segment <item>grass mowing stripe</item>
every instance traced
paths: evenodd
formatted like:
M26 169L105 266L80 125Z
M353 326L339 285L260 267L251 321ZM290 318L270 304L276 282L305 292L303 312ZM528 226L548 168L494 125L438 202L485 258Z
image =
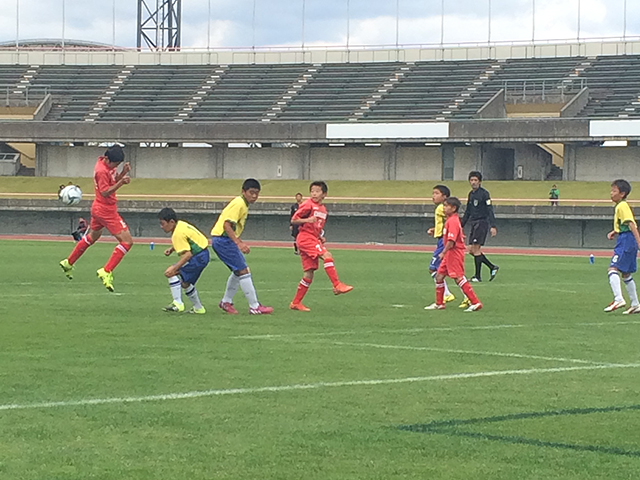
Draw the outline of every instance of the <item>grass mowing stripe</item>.
M467 373L447 374L419 377L410 377L390 379L357 380L337 382L321 382L309 384L297 384L276 386L221 389L131 397L117 397L44 402L28 404L8 404L0 405L0 411L55 408L66 407L134 403L173 400L189 399L216 396L250 394L292 391L313 390L336 387L369 386L449 380L469 379L513 375L524 375L621 368L639 368L640 364L607 364L572 367L538 368L514 370L504 370Z
M492 356L533 359L554 361L563 362L578 363L598 365L612 365L612 363L557 357L551 357L532 355L513 353L474 351L454 349L450 349L433 347L423 347L396 345L391 345L351 342L313 342L316 343L329 343L333 345L344 346L359 346L383 349L397 349L404 350L427 351L462 354Z

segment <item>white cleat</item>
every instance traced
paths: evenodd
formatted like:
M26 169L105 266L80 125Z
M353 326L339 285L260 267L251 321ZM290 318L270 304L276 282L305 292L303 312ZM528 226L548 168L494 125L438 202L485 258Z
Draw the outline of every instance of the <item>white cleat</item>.
M445 309L445 305L444 304L440 305L436 303L434 303L423 308L426 310L443 310Z
M632 306L623 312L624 315L634 314L636 314L640 313L640 306Z
M604 312L611 312L618 309L623 307L627 305L626 304L625 300L619 301L618 302L614 300L614 301L604 308Z
M474 312L479 310L483 307L482 303L477 303L475 304L471 304L468 308L463 311L465 312Z

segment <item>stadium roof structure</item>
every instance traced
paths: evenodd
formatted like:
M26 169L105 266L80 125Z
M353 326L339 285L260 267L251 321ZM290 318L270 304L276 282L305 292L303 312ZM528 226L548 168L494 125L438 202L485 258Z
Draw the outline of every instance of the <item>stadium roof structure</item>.
M28 39L24 40L20 40L17 46L15 41L0 42L0 49L14 49L16 48L30 50L75 50L98 51L125 51L126 49L122 47L95 42L69 39Z

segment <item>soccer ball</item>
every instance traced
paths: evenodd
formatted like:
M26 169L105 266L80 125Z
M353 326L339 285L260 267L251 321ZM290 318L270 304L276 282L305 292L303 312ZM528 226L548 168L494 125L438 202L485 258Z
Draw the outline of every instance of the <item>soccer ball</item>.
M59 199L63 204L68 206L78 204L82 198L82 191L78 186L74 185L68 185L62 189L59 193Z

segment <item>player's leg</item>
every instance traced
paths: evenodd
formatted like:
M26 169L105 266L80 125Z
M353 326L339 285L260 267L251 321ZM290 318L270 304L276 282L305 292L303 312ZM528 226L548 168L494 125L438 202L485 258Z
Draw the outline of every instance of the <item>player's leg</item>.
M454 280L458 285L468 299L470 303L469 307L464 310L466 312L471 312L475 311L480 310L483 306L472 287L470 282L466 278L463 273L456 273L454 278Z
M331 253L325 249L323 245L319 242L318 247L321 252L319 256L323 261L325 271L333 286L333 293L336 295L347 293L353 290L353 286L344 283L340 281L335 266L333 257Z
M614 296L614 300L608 306L604 308L604 312L611 312L626 305L622 292L620 275L620 271L627 270L628 257L625 256L625 249L624 240L619 237L611 259L608 271L608 278L611 289Z
M102 233L103 226L96 220L92 216L91 223L91 229L76 245L68 257L59 263L66 276L71 280L73 277L73 266L86 250L98 240Z
M186 295L194 306L186 313L201 314L207 313L200 300L198 292L195 286L197 281L209 262L209 251L206 249L194 256L180 269L181 285L184 290Z
M638 296L635 282L631 273L622 273L622 279L625 286L630 299L630 307L622 313L624 314L629 314L640 313L640 303L638 299Z
M233 304L233 299L240 285L239 276L234 272L247 266L243 256L240 262L236 251L237 247L233 250L232 241L226 237L214 236L212 239L212 248L220 260L229 268L230 272L223 297L219 304L220 308L227 313L232 314L239 314Z
M182 282L180 276L179 275L168 277L169 286L172 297L172 303L165 307L163 307L163 310L169 312L180 312L184 311L184 304L182 300L181 284Z
M117 240L119 243L114 249L109 259L105 265L104 270L109 273L113 271L130 250L134 242L131 234L125 222L120 218L115 225L121 228L116 230L114 226L108 229Z
M440 264L437 271L435 278L435 303L429 305L424 308L426 310L440 310L445 308L444 294L445 288L445 278L448 272L447 259L445 258Z
M293 310L304 311L311 311L302 302L313 280L315 271L318 267L318 258L313 259L301 251L300 254L303 266L303 276L298 285L296 293L289 307Z
M439 238L437 243L436 248L433 253L432 258L429 265L429 270L430 274L434 280L434 283L436 280L436 276L438 268L442 260L439 255L444 249L444 243L442 239L443 238ZM444 286L444 299L445 303L455 300L455 296L451 293L445 279Z

